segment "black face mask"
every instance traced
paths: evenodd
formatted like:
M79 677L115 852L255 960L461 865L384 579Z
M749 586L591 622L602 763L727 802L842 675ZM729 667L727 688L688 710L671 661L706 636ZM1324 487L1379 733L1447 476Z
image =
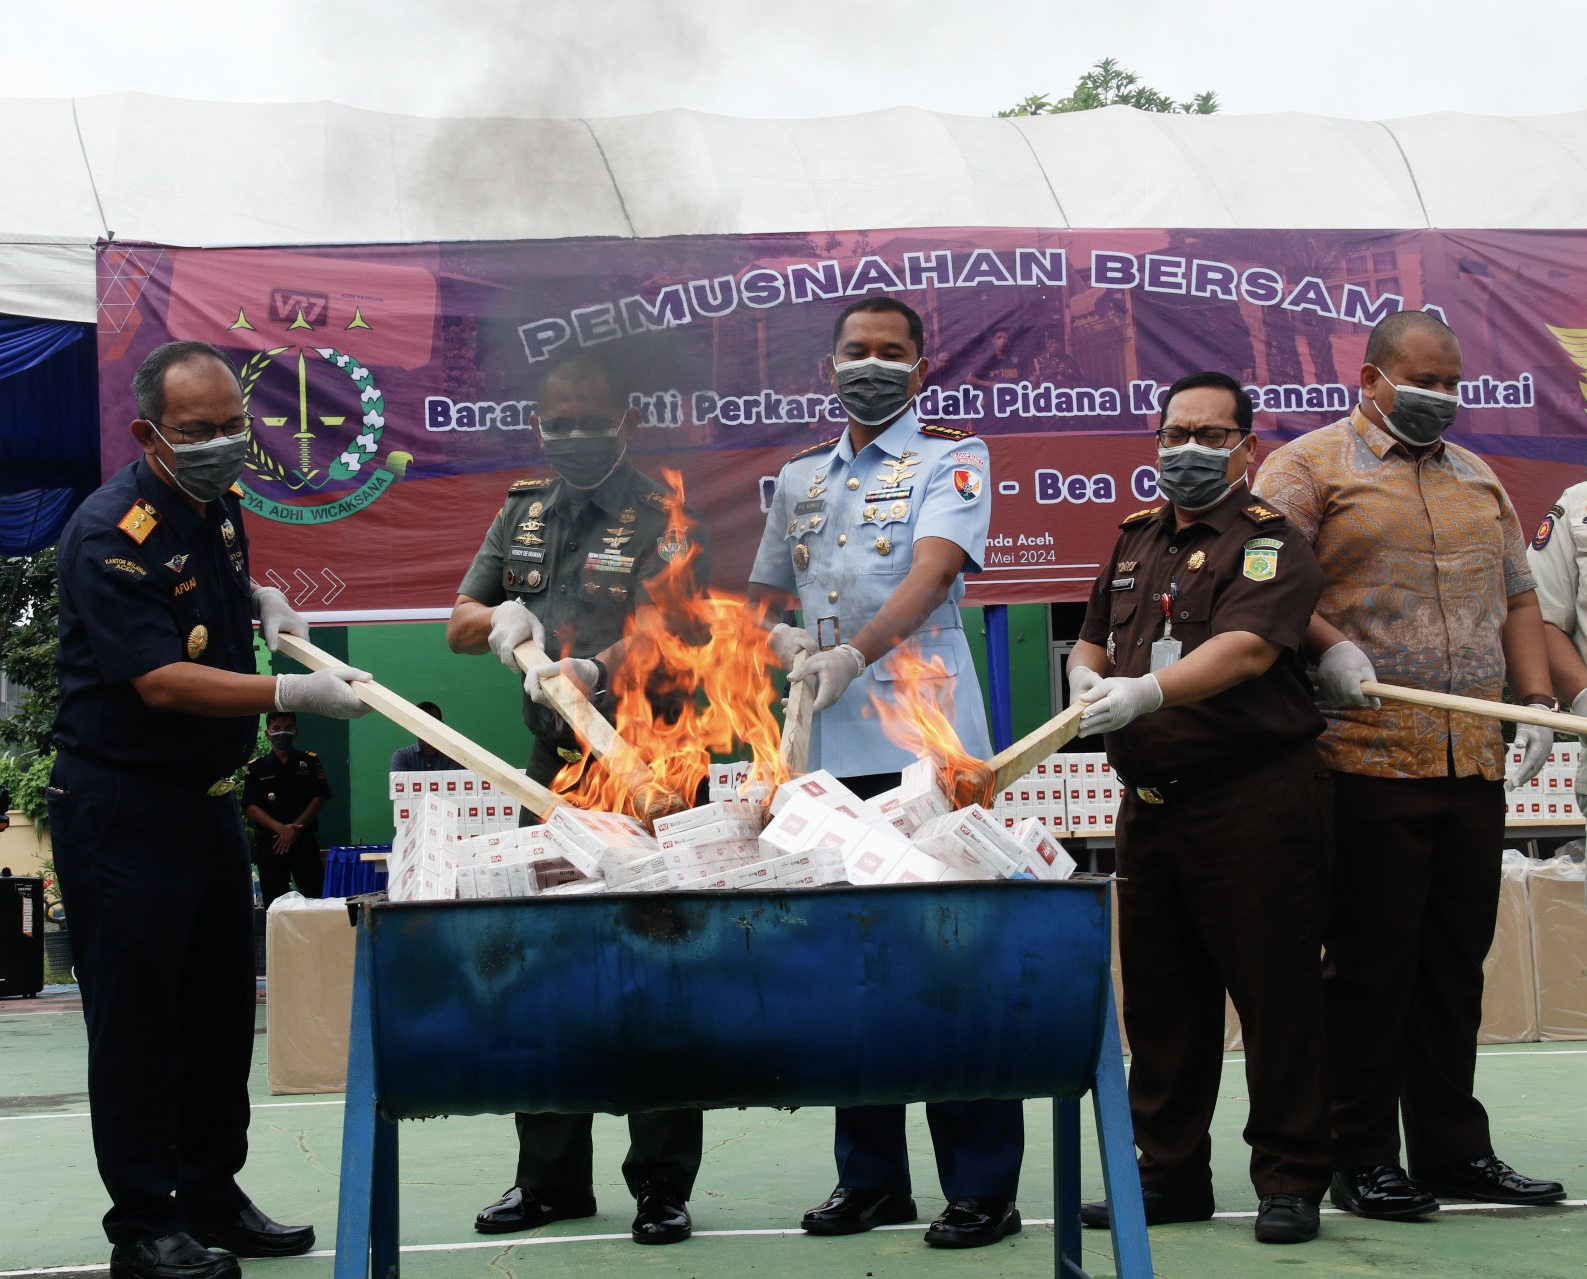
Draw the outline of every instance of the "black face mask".
M626 455L626 442L620 434L597 436L580 436L567 439L541 438L549 462L567 482L576 489L593 490L613 474Z
M296 732L290 731L267 732L267 737L272 746L283 751L290 750L297 736Z

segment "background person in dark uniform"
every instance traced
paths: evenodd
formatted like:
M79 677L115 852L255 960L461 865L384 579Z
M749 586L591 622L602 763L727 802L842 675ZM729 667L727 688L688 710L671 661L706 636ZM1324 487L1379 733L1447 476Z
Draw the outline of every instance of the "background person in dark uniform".
M254 846L254 860L259 869L262 900L265 907L289 890L293 882L305 898L321 898L325 868L317 837L317 816L331 795L323 765L315 752L296 751L297 719L292 712L272 712L266 719L266 733L273 749L249 764L243 787L242 806L257 830Z
M1125 1021L1132 1053L1129 1090L1148 1225L1213 1216L1209 1132L1222 1066L1225 989L1239 1012L1245 1040L1252 1183L1261 1199L1255 1237L1270 1243L1304 1242L1317 1235L1319 1204L1330 1178L1329 1113L1320 953L1332 839L1330 779L1312 743L1323 728L1298 653L1323 581L1309 544L1279 513L1253 501L1244 475L1254 453L1251 402L1237 382L1222 373L1199 373L1174 382L1164 402L1159 442L1160 491L1171 503L1127 517L1110 562L1096 580L1070 668L1071 693L1086 703L1081 736L1100 734L1126 791L1117 828L1119 926ZM1087 1225L1106 1226L1106 1204L1089 1204L1082 1213Z
M58 753L48 793L55 861L72 910L72 938L89 1039L88 1085L98 1169L113 1202L104 1219L116 1279L230 1279L240 1273L235 1256L296 1255L314 1246L313 1228L279 1226L256 1208L235 1182L247 1154L248 1080L255 1026L251 879L232 775L252 751L261 712L293 708L349 719L365 712L347 682L368 675L343 666L308 675L258 676L250 622L255 616L271 649L283 630L304 636L308 629L277 590L251 587L241 504L231 489L242 468L249 422L234 368L224 353L203 343L163 345L147 357L133 380L140 416L130 427L144 454L89 497L67 525L59 549L59 710L53 733Z
M455 771L462 767L428 742L420 739L414 743L397 749L391 757L390 772ZM425 701L417 704L418 708L439 721L445 720L440 707L435 702Z
M593 356L581 353L553 366L542 381L535 427L557 476L515 481L463 581L446 636L454 653L492 652L514 672L513 648L531 637L592 695L593 706L610 719L617 705L607 685L606 661L615 661L627 622L638 608L653 607L646 586L680 556L693 555L682 571L692 575L692 593L703 593L709 578L709 556L690 512L685 527L670 516L662 489L625 460L639 414L627 406L627 389L613 369ZM591 1115L518 1114L519 1162L514 1186L475 1219L479 1232L502 1233L593 1215ZM693 1109L632 1114L624 1177L639 1206L632 1232L636 1243L670 1243L688 1238L692 1228L686 1206L701 1158L701 1114ZM576 737L554 710L536 700L543 666L525 676L524 720L534 737L526 773L544 785L583 754ZM666 690L654 679L649 693L657 716L668 716Z

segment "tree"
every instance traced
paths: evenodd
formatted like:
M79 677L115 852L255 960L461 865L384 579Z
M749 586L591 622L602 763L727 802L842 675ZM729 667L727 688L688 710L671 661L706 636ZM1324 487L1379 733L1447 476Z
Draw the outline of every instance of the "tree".
M1123 69L1114 58L1103 58L1081 77L1071 95L1053 101L1044 94L1030 95L1013 107L997 113L998 117L1032 116L1080 111L1115 105L1122 105L1156 113L1211 114L1220 110L1216 93L1208 90L1182 102L1176 102L1167 95L1140 83L1138 75Z
M29 690L12 716L0 722L0 742L24 754L47 754L58 698L56 665L58 612L56 550L52 548L31 556L9 557L0 562L0 667L7 679Z

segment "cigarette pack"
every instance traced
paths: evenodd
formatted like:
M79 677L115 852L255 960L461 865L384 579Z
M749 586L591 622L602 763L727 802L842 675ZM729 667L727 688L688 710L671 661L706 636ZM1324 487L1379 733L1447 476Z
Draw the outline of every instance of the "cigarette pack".
M563 826L549 822L544 825L520 828L520 845L532 859L548 853L566 860L580 875L590 878L598 878L600 873L600 856L605 850L605 846L599 845L592 851L563 835ZM567 809L560 807L553 812L553 817L562 814Z
M478 867L471 865L458 866L456 881L458 898L462 900L472 900L478 897L477 887L475 879Z
M654 874L634 879L619 885L608 882L608 887L611 891L630 892L648 892L667 891L674 887L670 873L665 869Z
M906 837L914 830L915 824L905 810L899 792L899 788L895 787L871 798L869 802L881 816L871 824L891 829Z
M1018 870L1039 879L1063 880L1071 876L1076 866L1075 861L1055 838L1038 822L1028 818L1016 829L1015 836L1023 855L1018 859Z
M891 869L882 882L889 884L924 882L935 882L941 879L948 869L944 863L912 846Z
M670 868L694 867L710 869L744 864L762 857L757 840L737 840L704 845L686 845L668 850L663 854Z
M516 860L505 863L509 897L527 897L537 895L540 890L539 881L532 865L526 860Z
M726 871L722 876L730 889L740 891L749 890L759 887L775 884L775 873L772 865L777 859L770 858Z
M658 833L658 843L661 850L668 851L675 848L696 845L708 845L736 839L754 839L760 834L758 822L748 823L737 817L712 822L662 834Z

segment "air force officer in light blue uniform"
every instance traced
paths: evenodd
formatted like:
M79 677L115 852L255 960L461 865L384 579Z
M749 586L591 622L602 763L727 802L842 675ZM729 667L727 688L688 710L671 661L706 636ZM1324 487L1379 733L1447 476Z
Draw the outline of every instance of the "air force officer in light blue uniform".
M966 752L982 759L991 753L982 697L958 611L965 571L981 571L991 505L989 451L967 431L919 422L911 406L927 372L921 320L912 309L889 297L868 297L846 308L835 323L829 374L850 419L845 434L796 456L782 469L750 581L750 603L764 602L772 618L798 606L805 626L776 625L769 642L786 669L805 656L798 677L816 684L810 766L831 771L864 798L892 787L914 755L886 738L871 702L895 697L895 651L905 640L942 665L953 696L955 727ZM926 1241L940 1247L987 1245L1021 1229L1015 1202L1023 1147L1022 1108L1018 1100L935 1103L926 1107L947 1209L927 1228ZM810 1233L835 1235L915 1220L901 1104L838 1109L835 1142L839 1184L827 1201L805 1215L801 1225Z

